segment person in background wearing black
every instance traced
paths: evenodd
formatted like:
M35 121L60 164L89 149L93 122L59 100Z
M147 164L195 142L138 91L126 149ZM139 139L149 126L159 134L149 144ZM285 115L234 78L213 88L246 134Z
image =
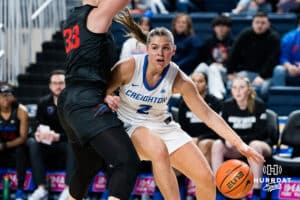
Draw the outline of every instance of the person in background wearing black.
M234 41L231 32L232 26L232 22L231 18L226 16L221 15L216 17L212 20L212 26L213 32L212 36L205 40L203 45L201 48L201 52L200 54L202 62L196 67L207 73L208 77L208 92L216 97L223 100L226 96L226 90L225 86L227 71L225 65L228 60L229 54Z
M211 148L213 143L215 139L219 138L217 134L204 123L199 119L196 116L188 107L183 100L182 96L179 105L179 113L178 111L179 118L179 122L183 130L187 132L193 139L196 144L202 152L210 165L211 165ZM207 75L200 70L196 70L192 73L191 78L194 83L195 84L200 96L203 97L204 101L217 113L220 113L222 109L222 101L214 96L207 93L207 86L208 80Z
M50 73L49 82L49 88L51 93L41 98L38 106L36 119L38 125L35 133L34 138L29 138L27 143L29 148L31 162L34 181L37 186L37 188L29 198L29 200L40 200L47 199L49 191L46 190L46 169L50 167L54 167L66 168L66 178L65 182L66 186L64 190L59 197L59 200L66 200L68 196L68 188L70 177L74 170L73 170L75 162L71 147L68 143L66 135L59 121L57 113L57 100L62 91L65 87L65 72L62 70L55 70ZM60 164L64 162L64 166Z
M251 87L249 79L246 77L236 77L233 81L231 91L233 97L225 101L222 112L222 116L226 122L230 125L247 144L254 149L265 158L271 155L272 151L271 147L272 141L265 130L267 117L266 111L266 107L263 101L256 97L255 90ZM220 165L222 164L225 158L233 159L242 157L233 145L226 141L219 139L214 142L212 148L212 168L215 173ZM263 169L263 163L257 163L249 160L250 167L253 172L255 180L258 180L262 177ZM261 183L257 181L253 185L254 195L250 200L260 200L260 195Z
M251 28L247 28L240 33L237 37L234 43L226 66L227 68L228 87L230 88L231 81L233 80L235 76L244 76L248 77L251 83L255 88L259 96L265 100L267 96L268 90L271 84L271 80L274 67L278 64L279 60L280 50L280 38L278 33L271 29L271 24L267 15L262 12L258 12L253 18Z
M16 166L18 182L18 188L15 195L15 199L20 200L25 199L23 191L24 184L26 171L27 162L26 147L25 142L27 138L29 126L29 120L27 108L23 105L18 103L13 92L13 87L6 83L0 83L0 165L4 167L8 167L7 164L12 164L12 166Z
M108 190L109 200L115 200L119 199L124 200L128 199L135 183L140 164L139 158L129 137L123 128L122 123L105 103L104 100L106 93L108 82L111 78L111 69L115 62L114 58L116 54L112 34L108 32L114 17L117 13L126 7L130 0L120 0L116 1L108 0L82 0L83 5L72 10L63 27L63 36L65 44L65 50L67 54L66 63L66 87L58 99L58 112L60 120L71 144L77 161L77 168L74 175L71 179L70 186L70 195L69 199L83 199L94 176L106 165L109 173Z

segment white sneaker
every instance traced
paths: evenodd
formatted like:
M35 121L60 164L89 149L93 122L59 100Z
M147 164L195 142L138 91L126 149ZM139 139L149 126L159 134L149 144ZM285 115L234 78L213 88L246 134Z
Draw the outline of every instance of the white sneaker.
M67 200L69 196L69 187L65 187L65 189L61 192L59 197L58 200Z
M33 195L29 196L28 200L47 200L48 195L48 191L41 187L39 187L31 194Z

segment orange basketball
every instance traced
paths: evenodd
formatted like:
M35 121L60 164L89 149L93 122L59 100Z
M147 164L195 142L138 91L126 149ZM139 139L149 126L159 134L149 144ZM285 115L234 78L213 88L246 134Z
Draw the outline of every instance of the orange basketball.
M216 183L217 187L222 194L230 198L235 199L245 197L252 188L254 179L252 171L246 163L239 160L233 159L226 161L218 168L216 175Z

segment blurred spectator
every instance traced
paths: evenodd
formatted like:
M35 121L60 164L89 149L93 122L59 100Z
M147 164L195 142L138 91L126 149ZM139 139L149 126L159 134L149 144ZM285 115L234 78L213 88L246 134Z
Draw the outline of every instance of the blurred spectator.
M166 8L169 12L176 12L177 11L176 8L176 4L177 0L161 0Z
M171 12L185 12L183 13L194 12L203 11L204 9L204 4L203 0L161 0L165 6L168 11Z
M193 24L192 20L189 15L182 13L178 13L175 17L172 22L172 32L174 35L174 39L176 47L176 52L174 56L173 57L173 61L177 63L181 70L187 74L188 76L195 69L200 60L199 57L201 43L200 39L196 36L194 31Z
M220 137L212 130L208 127L199 119L192 113L185 103L182 98L180 99L178 116L179 118L179 122L183 130L187 132L191 136L192 136L196 144L204 154L209 164L211 164L211 148L214 140ZM192 73L191 78L195 84L200 96L202 96L205 101L215 112L220 113L222 109L222 102L218 99L212 95L207 94L207 87L208 79L207 75L200 70L196 70Z
M222 113L224 119L248 145L252 147L258 152L265 157L270 156L272 152L271 147L272 142L265 130L267 117L265 104L260 99L256 98L255 91L250 85L249 79L245 77L237 77L233 80L231 89L232 97L224 102ZM220 165L222 164L225 158L232 159L242 157L233 146L233 145L226 141L219 139L214 142L212 148L212 168L215 173ZM252 160L249 160L249 164L256 180L262 177L262 173L263 163L257 163ZM259 181L255 181L253 186L254 190L254 197L251 199L259 200L261 184Z
M239 0L239 1L235 9L232 10L232 13L235 14L242 14L253 15L257 13L258 12L263 12L268 13L272 12L272 6L269 2L268 0Z
M120 59L124 59L129 57L132 55L141 54L146 53L146 45L145 45L137 40L136 38L132 37L128 38L123 44L120 56ZM149 18L145 17L141 17L138 22L139 25L142 31L146 34L150 31L151 27L151 21Z
M129 7L131 13L134 14L141 14L145 12L148 8L146 2L139 0L131 0L131 2L128 6L128 9Z
M60 70L56 70L51 73L49 79L49 86L51 93L41 99L38 105L37 116L38 126L35 133L35 137L28 140L28 144L30 152L30 156L34 181L37 186L37 188L29 198L29 200L40 200L47 199L48 195L48 191L46 189L46 169L50 166L61 166L62 161L64 161L66 169L66 178L65 182L66 186L64 190L59 196L59 200L63 200L67 199L69 194L68 187L71 175L73 171L75 161L73 155L70 145L68 143L66 135L59 121L57 113L57 101L58 97L64 88L65 86L65 78L64 71Z
M300 86L300 28L299 26L300 22L300 17L298 20L298 28L287 33L282 37L281 44L281 48L280 65L276 66L273 73L273 85L276 86L283 86L287 85L294 86Z
M177 0L176 3L176 7L178 12L185 12L183 13L196 12L202 11L204 10L203 7L203 1L201 0Z
M161 0L133 0L131 4L131 12L136 14L140 14L145 12L146 11L150 11L155 14L161 13L162 14L167 14L168 12L163 3Z
M161 0L146 0L150 5L151 11L155 14L159 13L164 14L168 14L168 12L163 3Z
M13 87L6 83L0 83L0 147L0 163L1 167L9 167L16 166L18 183L18 188L15 195L15 199L21 200L25 199L23 191L24 184L27 164L27 158L25 141L26 141L28 133L28 123L29 125L28 116L28 112L25 106L18 103L13 92Z
M268 16L264 13L260 12L255 15L253 19L251 28L247 28L239 34L236 40L233 45L229 58L227 65L228 79L228 85L230 89L231 80L237 75L247 76L262 98L266 98L271 81L272 74L274 68L278 63L280 51L280 38L277 32L273 31L270 27L270 22Z
M277 12L280 13L296 12L299 13L300 7L300 0L279 0L279 2L277 4Z
M213 35L205 41L201 49L201 55L203 62L196 68L200 69L208 74L208 87L209 93L220 99L224 98L226 94L226 89L224 83L226 80L226 69L224 65L228 58L229 51L232 46L233 42L232 33L231 35L232 20L228 17L222 15L213 19L212 23L213 31Z

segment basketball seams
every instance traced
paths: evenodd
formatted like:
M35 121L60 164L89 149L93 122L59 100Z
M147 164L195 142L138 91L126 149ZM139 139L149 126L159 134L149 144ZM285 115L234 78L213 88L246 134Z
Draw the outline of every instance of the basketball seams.
M236 167L229 173L224 177L219 187L219 189L221 189L225 180L226 180L229 175L232 175L230 174L244 164L242 163Z
M244 179L235 187L231 190L225 193L226 194L228 194L238 188L241 184L245 182L246 179L247 181L247 178L250 172L250 168L248 166L247 169L247 173ZM245 164L244 166L246 166ZM240 192L242 192L241 190Z

